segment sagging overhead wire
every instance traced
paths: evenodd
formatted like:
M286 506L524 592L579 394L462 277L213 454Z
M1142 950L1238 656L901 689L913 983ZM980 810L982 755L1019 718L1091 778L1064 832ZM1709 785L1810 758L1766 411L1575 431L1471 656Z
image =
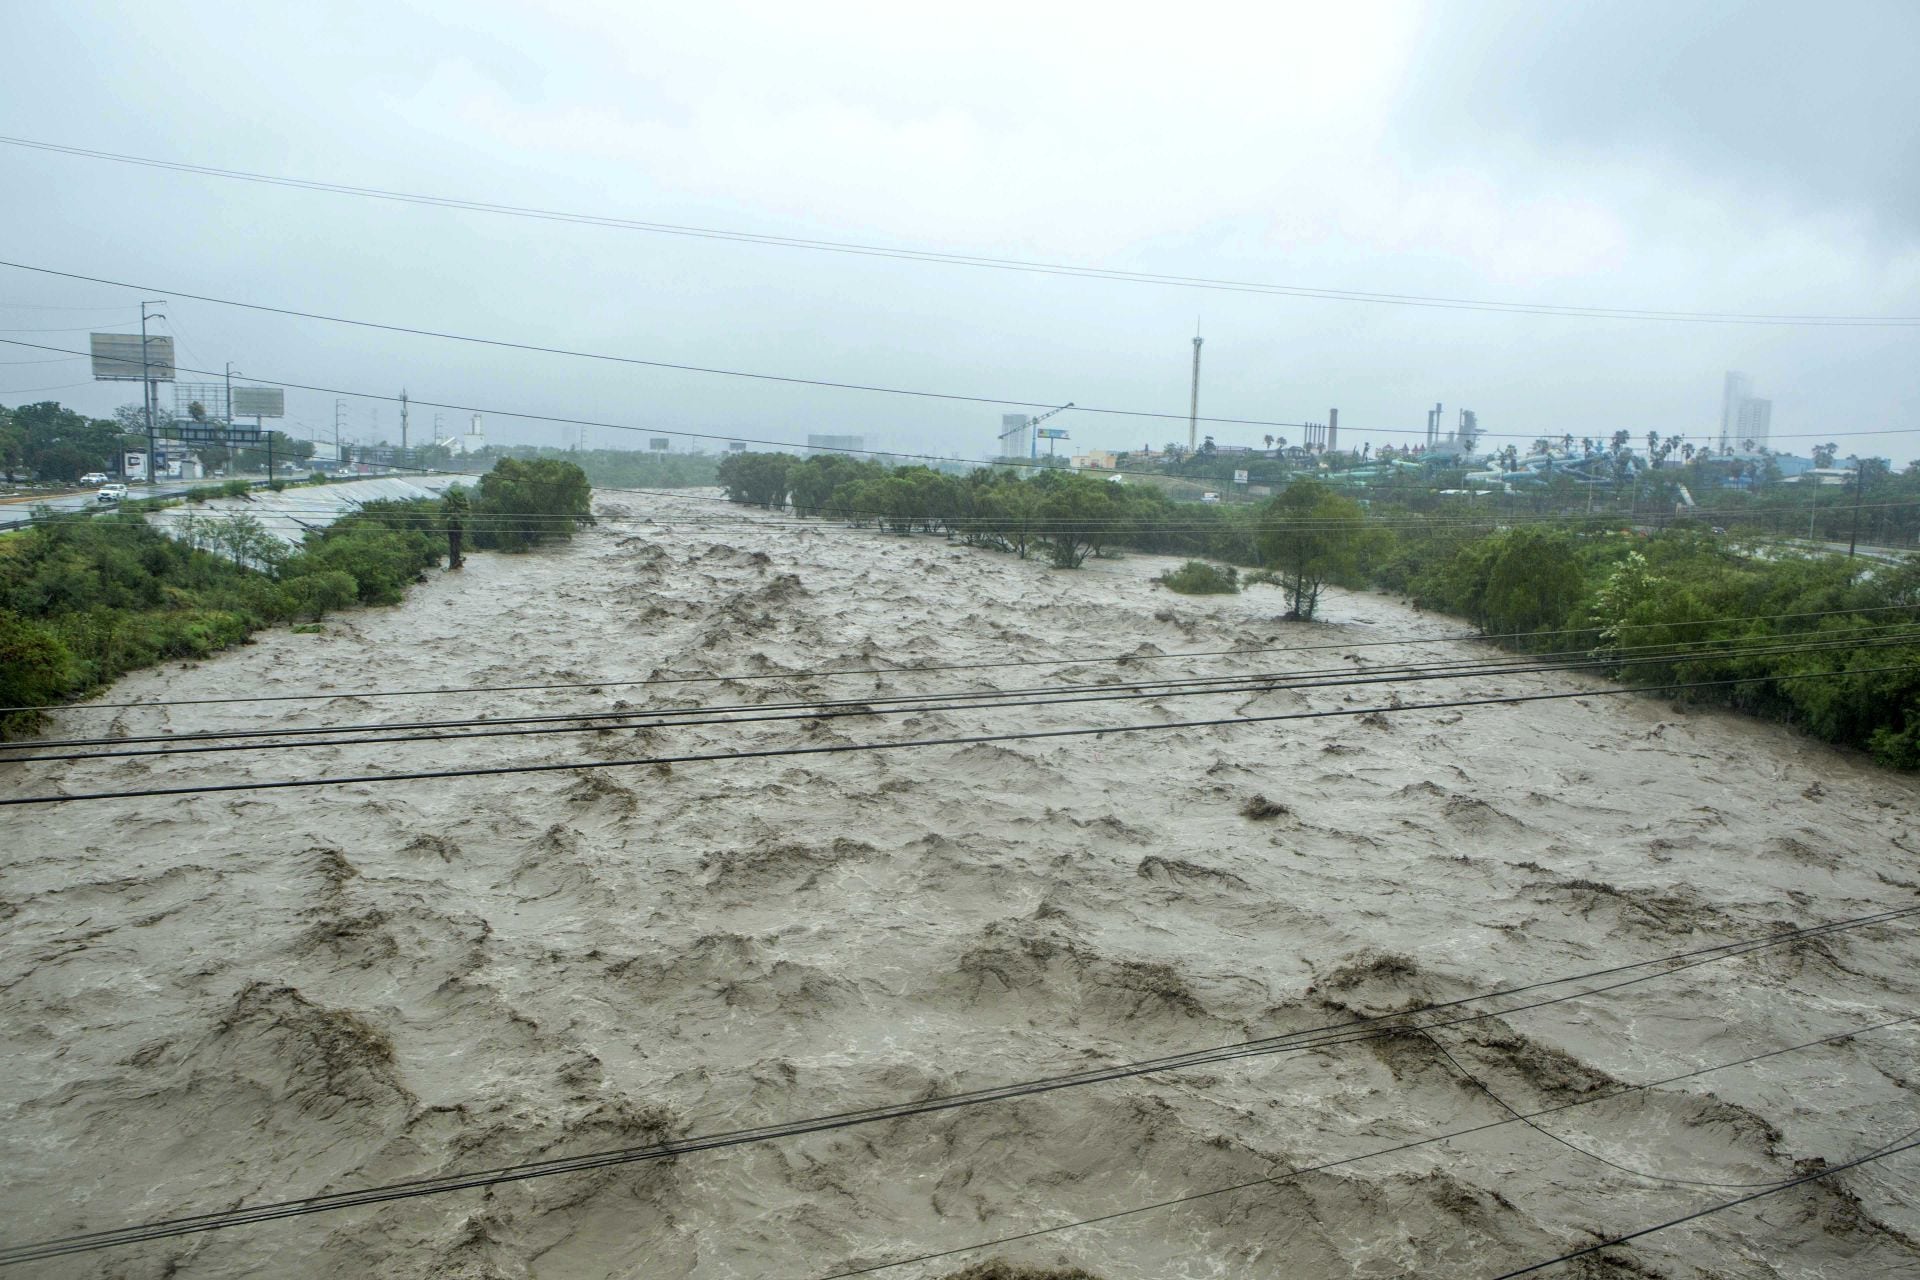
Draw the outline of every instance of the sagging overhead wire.
M1797 1187L1828 1178L1845 1171L1920 1147L1920 1139L1875 1149L1868 1154L1816 1170L1761 1191L1717 1204L1631 1232L1625 1233L1497 1276L1492 1280L1512 1280L1591 1255L1652 1234L1734 1208ZM1908 1138L1920 1129L1909 1131Z
M1887 666L1566 691L1496 697L1187 720L949 736L936 738L690 753L617 759L585 759L540 763L142 788L96 792L33 794L0 799L0 807L52 805L207 794L280 790L586 770L921 749L993 743L1235 726L1370 715L1396 715L1414 712L1528 703L1573 698L1647 694L1743 684L1858 677L1863 675L1920 672L1920 663Z
M305 694L245 695L190 699L165 699L130 702L81 702L50 708L20 706L0 707L0 713L39 710L80 711L388 698L461 694L758 682L772 680L807 680L873 676L908 676L956 671L1133 663L1434 644L1491 642L1583 634L1591 628L1564 628L1504 633L1479 632L1300 645L1244 647L1204 651L1142 652L1112 652L1079 658L1012 659L910 666L740 672L721 674L488 685L442 686L420 689L358 690ZM1920 621L1920 609L1912 605L1886 605L1855 608L1756 615L1746 614L1691 619L1678 623L1621 623L1617 630L1627 632L1674 627L1698 627L1909 611ZM18 744L0 743L0 749L61 744L44 742Z
M681 1156L937 1113L1201 1066L1351 1044L1431 1028L1468 1025L1603 994L1798 941L1903 921L1920 913L1914 906L1792 929L1434 1003L1395 1013L1358 1018L1276 1036L1032 1079L1011 1084L664 1142L387 1184L252 1207L194 1215L0 1248L0 1266L342 1209ZM1601 979L1613 980L1564 994L1480 1012L1456 1012L1470 1006Z
M813 1280L848 1280L901 1267L936 1261L1176 1207L1237 1192L1278 1186L1302 1177L1426 1147L1653 1090L1718 1072L1818 1047L1850 1041L1853 1037L1919 1021L1920 1015L1907 1015L1773 1050L1721 1062L1679 1074L1597 1091L1555 1106L1414 1139L1344 1157L1130 1207L962 1245L820 1275Z
M0 743L0 751L33 751L37 754L0 755L0 761L27 763L297 749L646 730L1030 708L1089 703L1286 692L1502 676L1626 670L1696 661L1798 656L1898 647L1920 641L1920 629L1903 628L1896 635L1824 632L1812 643L1738 644L1711 650L1651 645L1663 651L1636 655L1622 651L1597 656L1586 650L1560 655L1500 655L1481 661L1463 660L1381 667L1360 674L1343 667L1290 672L1271 671L1145 681L877 696L844 699L645 708L386 724L366 723Z
M535 220L596 226L612 229L1033 274L1343 302L1580 318L1726 324L1895 327L1920 326L1920 317L1858 315L1726 312L1552 304L1338 289L1147 272L760 233L548 209L232 169L11 136L0 136L0 144L62 155L248 183ZM94 281L126 288L152 288L109 281Z
M745 435L690 431L677 428L640 426L629 423L525 412L490 406L453 403L410 396L409 403L416 408L432 408L464 413L475 413L539 423L590 427L660 436L761 445L780 451L800 452L810 448L804 444ZM971 467L996 467L1035 470L1056 470L1045 462L1023 459L975 459L898 450L848 449L835 452L914 462L959 464ZM399 395L361 391L249 374L252 383L388 403L399 403ZM0 343L65 355L84 355L88 353L12 339L0 339ZM176 370L216 377L224 376L224 371L194 368L176 362ZM1847 432L1848 437L1905 434L1902 429ZM1237 420L1247 425L1288 427L1296 424L1247 419ZM1157 474L1120 468L1110 474ZM1522 432L1516 438L1537 439ZM1775 435L1776 440L1790 438L1786 435Z

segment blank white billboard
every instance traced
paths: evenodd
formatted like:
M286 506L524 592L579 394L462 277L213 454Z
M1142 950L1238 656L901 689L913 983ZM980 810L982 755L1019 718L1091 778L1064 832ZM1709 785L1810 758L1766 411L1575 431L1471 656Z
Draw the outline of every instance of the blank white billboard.
M279 418L284 417L284 389L276 387L234 387L232 394L231 412L234 417Z
M90 337L92 368L94 380L172 382L175 377L173 338L169 336L153 335L145 339L145 357L143 362L141 334L92 333Z

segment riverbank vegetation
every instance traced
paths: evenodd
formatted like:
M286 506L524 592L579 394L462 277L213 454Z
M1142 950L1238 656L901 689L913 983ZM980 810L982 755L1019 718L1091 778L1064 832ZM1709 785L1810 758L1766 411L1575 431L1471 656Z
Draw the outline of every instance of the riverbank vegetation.
M1053 469L980 468L962 475L848 459L745 453L723 458L716 477L731 501L908 534L928 534L1069 568L1120 549L1193 558L1161 580L1171 587L1217 582L1231 565L1253 570L1243 584L1271 583L1281 590L1284 618L1311 621L1327 585L1385 590L1474 623L1495 642L1519 651L1593 658L1599 675L1669 693L1677 702L1720 706L1789 723L1829 742L1862 749L1889 766L1920 769L1920 560L1851 559L1780 543L1740 539L1684 519L1661 527L1623 523L1617 516L1538 518L1494 511L1423 510L1377 502L1369 507L1315 479L1298 478L1265 503L1176 503L1155 488Z
M185 511L164 534L136 511L44 516L20 532L0 538L0 709L0 735L17 736L38 724L38 709L86 695L127 672L168 660L195 660L246 640L255 630L282 623L311 622L344 607L394 604L446 554L449 517L445 500L368 503L292 545L250 511ZM565 462L504 460L468 494L469 512L460 517L470 545L516 552L565 537L592 518L586 507L591 493L579 469Z

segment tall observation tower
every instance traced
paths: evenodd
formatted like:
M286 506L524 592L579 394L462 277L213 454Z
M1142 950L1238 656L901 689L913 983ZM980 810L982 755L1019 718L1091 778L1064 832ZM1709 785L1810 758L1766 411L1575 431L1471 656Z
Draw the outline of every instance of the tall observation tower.
M1193 348L1192 382L1190 408L1189 454L1197 450L1197 416L1198 394L1203 338L1197 334L1192 340Z

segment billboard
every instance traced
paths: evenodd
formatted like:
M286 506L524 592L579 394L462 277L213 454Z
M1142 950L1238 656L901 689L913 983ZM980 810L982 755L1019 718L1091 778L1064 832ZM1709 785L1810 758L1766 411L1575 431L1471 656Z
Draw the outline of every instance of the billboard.
M129 482L139 481L146 479L146 455L142 452L125 452L123 458L123 478Z
M1070 438L1067 428L1038 428L1037 434L1040 439L1062 440Z
M1241 485L1245 485L1249 483L1249 470L1237 469L1233 473L1233 483Z
M137 334L91 333L90 338L92 373L94 380L171 382L175 379L173 337L156 335L145 338L145 359L141 358L143 338Z
M649 439L648 448L652 451L667 451L670 446L670 440L666 438L662 438L655 437Z
M276 387L251 386L233 388L231 411L234 416L262 418L268 417L279 418L284 416L284 389Z
M738 441L730 441L727 446L728 452L746 452L748 447L746 443Z
M186 421L173 422L162 429L166 436L191 444L208 444L259 445L262 441L262 431L253 425L238 425L230 427L223 423Z

